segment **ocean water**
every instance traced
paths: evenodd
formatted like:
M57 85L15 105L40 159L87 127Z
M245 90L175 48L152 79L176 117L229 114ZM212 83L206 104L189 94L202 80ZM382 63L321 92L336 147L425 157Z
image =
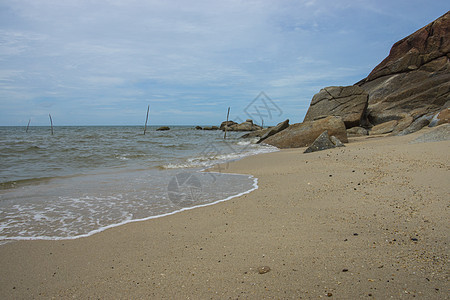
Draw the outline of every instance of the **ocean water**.
M184 210L216 203L247 193L257 188L257 179L249 175L223 173L229 161L256 154L276 151L276 148L256 144L251 140L239 138L243 133L229 132L224 142L222 131L204 131L185 126L176 126L167 131L156 131L156 127L149 127L145 135L141 126L70 126L66 127L54 127L54 136L48 127L30 127L27 133L24 127L0 127L0 241L32 239L71 239L90 235L108 228L131 222L169 215ZM207 168L211 168L213 172L203 172Z

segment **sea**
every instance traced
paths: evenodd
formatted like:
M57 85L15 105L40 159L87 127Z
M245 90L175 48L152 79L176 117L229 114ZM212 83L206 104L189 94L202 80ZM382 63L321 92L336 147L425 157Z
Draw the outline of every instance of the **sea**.
M256 144L254 140L241 138L243 132L228 132L226 140L222 131L197 130L191 126L173 126L168 131L157 131L155 126L148 127L144 135L143 126L56 126L52 135L50 127L0 127L0 244L16 240L48 240L71 239L89 236L109 228L132 222L167 216L182 211L222 202L258 189L257 178L247 174L226 174L230 161L257 154L278 151L274 147Z

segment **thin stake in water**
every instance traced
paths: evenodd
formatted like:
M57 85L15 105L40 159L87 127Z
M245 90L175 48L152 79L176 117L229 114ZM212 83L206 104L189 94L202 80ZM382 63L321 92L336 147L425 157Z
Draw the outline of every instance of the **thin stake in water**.
M53 124L51 114L49 114L50 121L51 125L51 135L55 134L54 133L53 128Z
M230 109L230 107L228 107L227 117L225 126L224 139L226 139L227 130L229 117Z
M29 127L31 120L30 118L29 120L26 128L26 132L28 132Z
M149 104L148 106L146 118L144 130L144 133L143 134L145 135L147 127L148 118L149 114Z

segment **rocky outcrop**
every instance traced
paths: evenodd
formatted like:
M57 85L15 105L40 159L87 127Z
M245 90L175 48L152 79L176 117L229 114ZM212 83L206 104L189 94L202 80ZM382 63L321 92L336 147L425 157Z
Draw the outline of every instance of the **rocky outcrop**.
M360 125L365 112L366 106L368 102L368 93L363 89L357 86L348 86L344 87L340 86L332 86L321 89L318 93L314 95L309 108L303 121L311 121L328 116L338 116L342 118L347 128L355 127Z
M289 119L285 120L286 121L281 122L274 127L273 127L268 130L263 134L258 142L259 143L260 143L269 137L279 132L280 132L289 127Z
M246 121L240 124L234 123L233 121L234 124L229 126L225 125L222 128L222 130L233 131L254 131L264 129L260 126L252 123L254 122L250 119L247 119Z
M310 145L319 135L327 130L329 135L333 135L340 139L343 142L348 142L345 125L340 117L330 116L328 117L314 121L308 121L291 125L284 130L265 139L263 143L275 146L279 148L291 148L306 147Z
M171 129L167 126L163 126L156 129L158 131L166 131Z
M400 120L405 113L409 114L415 119L429 113L441 110L445 103L450 100L450 11L445 15L394 44L389 55L377 66L373 70L368 77L356 84L369 93L366 116L374 126L392 120Z
M196 126L195 129L197 130L201 130L204 129L200 126Z

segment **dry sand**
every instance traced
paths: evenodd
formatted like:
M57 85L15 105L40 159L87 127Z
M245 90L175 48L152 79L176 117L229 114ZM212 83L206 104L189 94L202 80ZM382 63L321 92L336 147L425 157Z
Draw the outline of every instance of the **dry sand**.
M124 225L83 239L60 241L33 241L15 242L0 246L0 298L67 298L228 299L246 298L303 299L329 297L339 299L372 298L376 299L417 297L431 299L449 299L448 267L449 217L448 213L450 188L449 165L450 141L412 144L407 143L421 134L415 134L403 137L378 137L353 139L346 147L307 154L303 154L303 148L249 157L225 167L227 172L252 174L259 178L259 189L249 194L215 205L196 209L157 219ZM257 267L268 266L272 270L259 275Z

